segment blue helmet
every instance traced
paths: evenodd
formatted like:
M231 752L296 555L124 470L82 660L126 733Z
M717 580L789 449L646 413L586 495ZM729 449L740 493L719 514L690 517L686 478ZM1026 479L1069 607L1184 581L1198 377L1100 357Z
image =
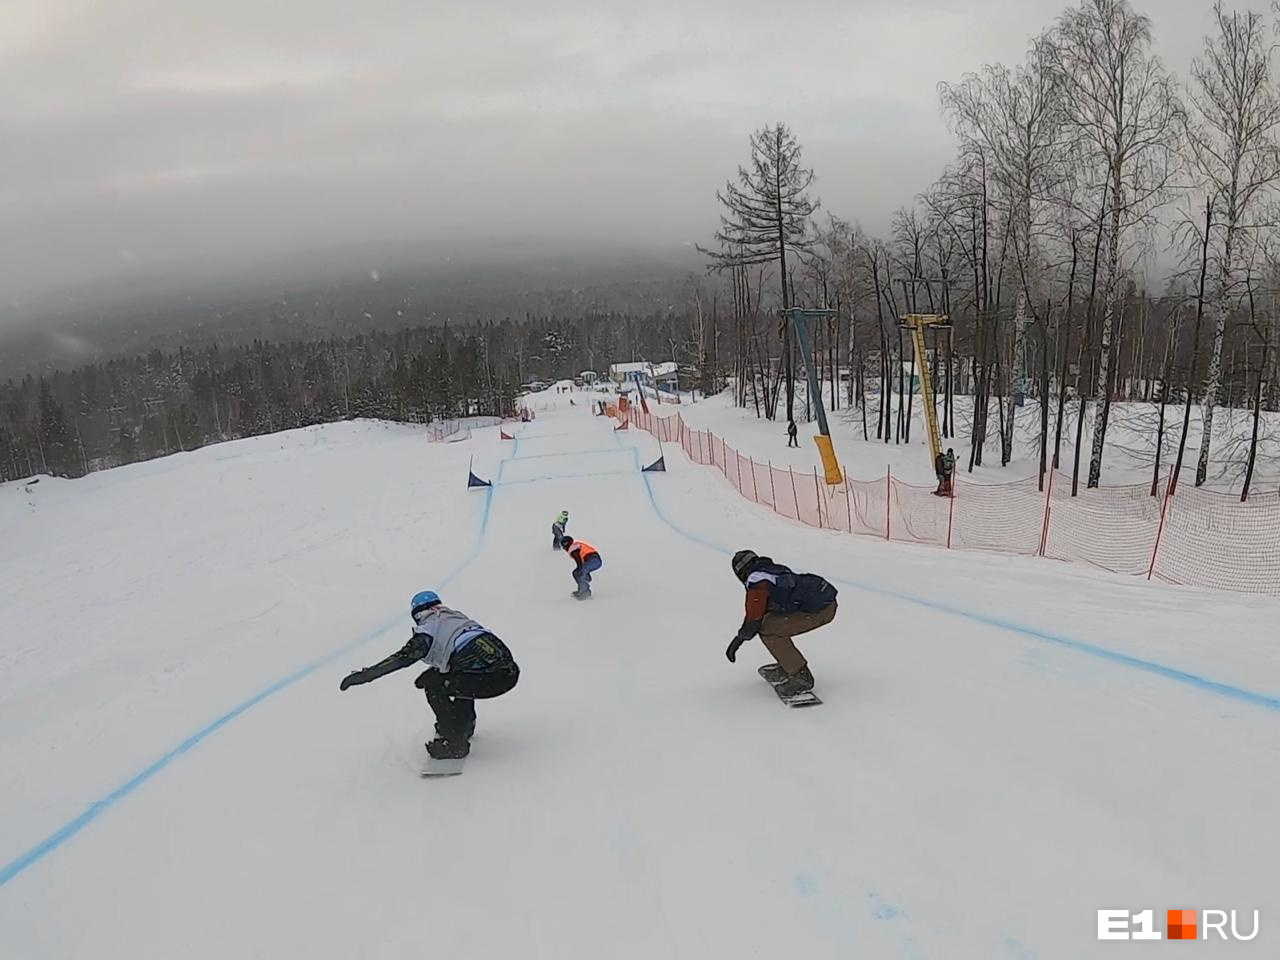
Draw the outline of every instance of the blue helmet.
M421 610L440 603L440 598L436 592L429 590L423 590L414 595L411 601L411 616L417 613Z

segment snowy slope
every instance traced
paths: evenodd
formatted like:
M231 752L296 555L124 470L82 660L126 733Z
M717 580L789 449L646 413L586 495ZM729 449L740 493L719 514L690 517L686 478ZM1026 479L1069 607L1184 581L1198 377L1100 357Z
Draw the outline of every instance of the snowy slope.
M428 445L416 429L351 423L225 445L70 482L0 487L0 955L25 958L669 957L1072 958L1103 955L1094 935L1098 907L1263 909L1263 935L1253 944L1197 948L1197 955L1273 955L1280 941L1266 924L1278 914L1280 666L1274 652L1279 602L1139 584L1045 562L913 548L804 529L738 499L718 475L669 453L667 475L639 475L656 446L550 394L537 419L504 444L491 428L462 443ZM406 599L430 586L506 638L522 665L522 682L508 697L479 704L479 733L463 778L424 782L415 775L430 717L409 671L339 694L340 676L397 648L407 633ZM764 651L753 642L731 667L722 654L742 614L727 555L743 545L830 576L842 590L837 624L804 640L826 705L788 712L754 673ZM569 560L548 547L550 517L561 507L606 559L590 604L570 601ZM469 458L492 490L463 489ZM1129 944L1125 956L1163 956L1155 944Z

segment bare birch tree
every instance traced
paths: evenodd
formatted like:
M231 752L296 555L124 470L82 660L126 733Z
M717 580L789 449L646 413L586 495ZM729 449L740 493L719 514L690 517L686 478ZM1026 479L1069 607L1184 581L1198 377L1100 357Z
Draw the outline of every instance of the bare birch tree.
M1061 15L1049 46L1063 94L1064 119L1068 129L1090 153L1095 171L1107 185L1107 211L1101 324L1096 389L1098 408L1095 420L1088 480L1089 488L1099 485L1110 405L1114 336L1121 308L1120 281L1124 271L1122 259L1133 229L1166 198L1174 164L1174 140L1181 111L1174 84L1158 57L1151 52L1151 21L1135 13L1127 0L1088 0Z
M1025 62L1014 70L1002 64L986 65L977 73L966 76L960 83L940 85L942 106L958 135L979 146L990 160L992 180L997 187L1018 282L1015 303L1011 380L1020 380L1026 371L1026 331L1031 315L1042 294L1043 257L1037 243L1045 221L1044 215L1064 179L1063 166L1061 88L1049 43L1040 38L1033 43ZM1002 464L1011 460L1015 418L1015 390L1006 391L1007 407L1002 425Z
M1204 384L1202 406L1202 434L1195 480L1197 487L1205 483L1211 447L1215 408L1221 387L1224 337L1233 302L1239 298L1244 264L1249 257L1260 208L1280 174L1280 159L1275 136L1280 119L1280 103L1273 88L1270 62L1271 52L1261 15L1250 12L1226 12L1219 1L1213 9L1218 32L1205 38L1203 54L1192 62L1186 141L1204 192L1216 198L1218 231L1211 241L1215 275L1209 298L1213 337Z

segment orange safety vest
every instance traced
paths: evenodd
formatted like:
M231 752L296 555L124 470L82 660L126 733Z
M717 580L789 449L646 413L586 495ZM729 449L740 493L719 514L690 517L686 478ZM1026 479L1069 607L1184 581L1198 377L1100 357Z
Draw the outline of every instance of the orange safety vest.
M598 550L595 547L584 541L575 539L569 551L571 554L578 553L581 561L585 561L588 557L598 554Z

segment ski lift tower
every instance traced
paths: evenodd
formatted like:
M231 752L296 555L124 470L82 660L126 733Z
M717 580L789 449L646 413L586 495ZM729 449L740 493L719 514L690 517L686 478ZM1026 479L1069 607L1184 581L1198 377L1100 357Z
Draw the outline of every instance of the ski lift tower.
M936 465L941 449L941 443L934 400L935 396L930 367L925 351L925 328L931 326L950 328L950 316L943 314L908 314L902 318L901 326L911 332L916 361L919 368L922 404L929 437L931 456L931 467Z
M802 359L806 369L809 395L817 414L820 433L815 439L821 458L826 482L831 485L842 483L843 475L835 454L825 410L822 403L821 389L817 379L817 371L814 362L808 324L811 319L819 319L835 316L837 311L826 309L813 309L789 308L780 312L784 320L791 320L796 332Z

